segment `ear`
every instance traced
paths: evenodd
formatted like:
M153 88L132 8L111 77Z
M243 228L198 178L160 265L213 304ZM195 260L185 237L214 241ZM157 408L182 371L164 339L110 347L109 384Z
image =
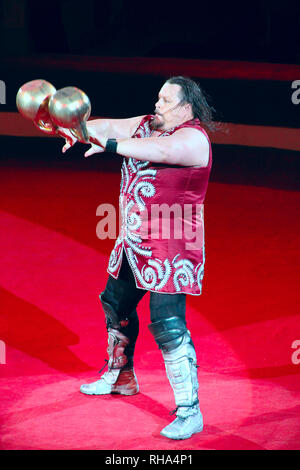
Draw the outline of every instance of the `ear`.
M188 112L192 113L192 107L191 103L186 103L184 106L185 110Z

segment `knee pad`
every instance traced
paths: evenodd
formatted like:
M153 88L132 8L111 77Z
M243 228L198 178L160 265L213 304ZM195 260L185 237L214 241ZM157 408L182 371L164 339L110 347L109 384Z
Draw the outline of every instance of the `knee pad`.
M182 343L184 336L187 331L186 324L184 320L180 317L174 316L154 322L148 326L148 327L160 349L166 352L174 349L178 347Z

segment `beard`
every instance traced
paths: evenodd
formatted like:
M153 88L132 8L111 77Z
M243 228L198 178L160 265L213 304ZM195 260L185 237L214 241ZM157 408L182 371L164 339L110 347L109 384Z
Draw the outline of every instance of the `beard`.
M159 129L163 127L164 123L163 116L157 113L156 112L156 116L153 119L151 124L154 129Z

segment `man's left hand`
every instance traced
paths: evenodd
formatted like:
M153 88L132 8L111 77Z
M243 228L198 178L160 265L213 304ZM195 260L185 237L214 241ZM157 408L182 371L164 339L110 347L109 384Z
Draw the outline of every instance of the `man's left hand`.
M87 157L93 154L97 153L101 153L105 151L106 141L107 143L107 137L103 136L99 137L101 136L93 137L90 133L90 136L89 140L91 144L91 147L85 152L84 156Z

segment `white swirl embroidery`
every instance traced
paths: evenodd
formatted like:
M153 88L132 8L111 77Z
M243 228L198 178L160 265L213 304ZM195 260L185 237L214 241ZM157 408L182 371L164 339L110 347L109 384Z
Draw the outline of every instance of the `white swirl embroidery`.
M190 260L184 259L177 261L175 260L181 255L177 254L174 259L172 263L175 269L175 272L173 276L173 281L176 292L181 290L180 284L185 287L188 286L192 287L194 283L194 265Z
M157 291L161 290L169 280L171 273L171 268L169 260L166 259L163 263L158 259L149 259L148 264L144 264L141 270L139 270L134 256L131 248L127 248L129 262L133 271L133 272L140 282L143 287L149 289L154 289Z

